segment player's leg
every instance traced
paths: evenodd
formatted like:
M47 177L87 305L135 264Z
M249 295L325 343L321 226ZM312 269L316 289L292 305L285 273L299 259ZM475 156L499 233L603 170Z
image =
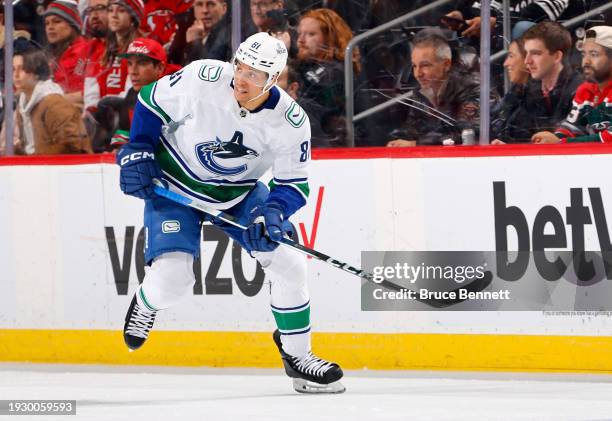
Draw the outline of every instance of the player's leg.
M316 357L311 351L310 298L306 279L307 274L305 257L295 250L284 247L278 247L272 252L250 252L258 260L264 270L271 285L271 307L278 329L273 336L282 356L286 371L289 376L322 384L334 383L342 377L342 371L339 366ZM257 187L239 204L226 212L239 218L241 223L245 225L249 224L249 212L265 201L269 193L268 189L259 182ZM242 236L242 230L227 224L217 223L226 233L246 249ZM342 385L336 385L319 391L334 392L345 391ZM309 391L300 386L300 391Z
M201 217L198 212L160 197L146 202L145 209L145 228L146 232L145 261L150 266L142 283L137 290L126 315L124 330L124 339L128 347L133 350L139 348L146 340L154 322L157 311L174 306L191 293L195 280L193 269L193 258L199 254L199 248L201 225Z
M279 247L272 252L263 253L253 252L254 257L259 261L271 283L271 307L278 329L274 332L273 339L280 352L287 376L294 378L294 387L296 391L308 393L340 393L345 391L344 386L338 382L343 376L341 368L335 363L324 360L313 354L311 350L310 300L306 279L307 275L305 257L295 250L285 247Z

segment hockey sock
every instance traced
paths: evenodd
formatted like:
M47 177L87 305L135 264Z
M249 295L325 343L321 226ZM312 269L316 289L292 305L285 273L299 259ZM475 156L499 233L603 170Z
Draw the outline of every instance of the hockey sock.
M308 302L300 306L287 308L283 308L271 305L272 310L278 329L281 334L281 341L283 345L283 349L290 355L295 356L301 356L306 354L311 350L310 313L310 303Z
M195 278L193 270L193 255L182 252L171 252L163 254L155 259L146 274L140 289L139 300L146 299L145 308L152 308L158 310L168 308L177 304L190 293L195 282Z

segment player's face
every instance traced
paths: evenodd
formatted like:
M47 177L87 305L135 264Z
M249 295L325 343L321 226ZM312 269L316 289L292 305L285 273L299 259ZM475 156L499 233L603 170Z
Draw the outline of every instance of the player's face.
M50 15L45 18L45 30L48 41L51 45L63 41L67 39L71 36L73 29L67 21L55 15Z
M509 79L512 83L516 83L525 84L528 78L529 73L524 63L524 57L521 52L516 42L512 42L509 47L507 56L503 64L508 74Z
M111 32L125 32L131 28L131 16L127 9L117 4L112 4L108 10L108 27Z
M131 80L134 90L138 92L142 87L154 82L160 78L163 70L163 66L149 58L142 56L131 56L127 58L128 64L128 74Z
M438 58L434 47L425 46L414 48L411 55L412 61L412 69L415 77L421 87L425 89L429 88L436 89L442 85L444 81L448 78L448 74L450 70L451 63L449 59L443 60Z
M298 58L302 59L317 58L321 58L325 50L325 38L318 21L312 18L303 18L300 22L298 29L298 38L297 42L298 48Z
M266 73L253 68L237 60L234 60L234 96L239 103L247 102L262 93L268 77Z
M24 92L32 92L38 80L35 74L26 72L23 67L23 57L19 55L13 56L13 75L14 85L17 93Z
M612 76L612 61L603 47L592 41L584 41L582 49L582 66L584 75L587 80L599 83L603 83L609 80Z
M563 54L559 51L552 53L547 49L543 41L539 39L530 39L525 41L525 49L526 53L525 60L525 64L533 79L537 80L541 80L551 76L554 73L555 66L561 61Z

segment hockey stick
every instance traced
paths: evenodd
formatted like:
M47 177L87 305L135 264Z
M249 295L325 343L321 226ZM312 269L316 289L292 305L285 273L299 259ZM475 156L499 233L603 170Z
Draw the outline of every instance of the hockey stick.
M283 245L294 249L306 255L329 264L340 269L381 286L385 288L399 292L406 292L408 289L386 280L378 282L374 281L373 275L327 255L318 251L305 246L288 238L283 237L279 243ZM241 224L237 218L222 211L215 209L200 202L174 192L166 188L161 180L154 179L154 192L160 196L185 206L191 207L219 219L224 222L244 230L248 228ZM419 298L417 293L415 300L436 308L444 308L466 300L463 299L437 299L431 298L423 299ZM486 276L473 282L466 287L453 290L456 292L460 289L464 289L470 292L480 291L487 287L492 281L492 276ZM459 293L454 295L458 297Z

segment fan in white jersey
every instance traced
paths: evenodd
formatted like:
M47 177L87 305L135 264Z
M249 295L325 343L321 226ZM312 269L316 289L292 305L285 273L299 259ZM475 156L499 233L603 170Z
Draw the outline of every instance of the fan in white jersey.
M306 279L306 265L303 255L277 244L281 237L293 234L289 217L305 204L309 193L308 168L310 157L310 123L307 115L297 103L275 84L287 61L287 50L283 43L265 33L257 33L240 45L231 63L209 60L195 61L179 71L141 89L134 113L129 142L117 153L117 161L121 168L120 185L123 192L145 200L144 220L146 229L145 260L151 267L134 296L125 318L124 339L130 350L136 350L144 344L153 325L157 311L176 305L190 293L195 282L192 265L199 252L201 225L207 219L223 230L258 260L271 284L271 307L277 326L273 336L288 375L293 378L295 389L300 392L339 393L345 389L338 380L344 375L338 365L316 357L311 351L310 302ZM163 179L171 190L193 197L238 218L248 229L244 231L155 195L152 179ZM273 176L268 188L258 180L270 168Z

